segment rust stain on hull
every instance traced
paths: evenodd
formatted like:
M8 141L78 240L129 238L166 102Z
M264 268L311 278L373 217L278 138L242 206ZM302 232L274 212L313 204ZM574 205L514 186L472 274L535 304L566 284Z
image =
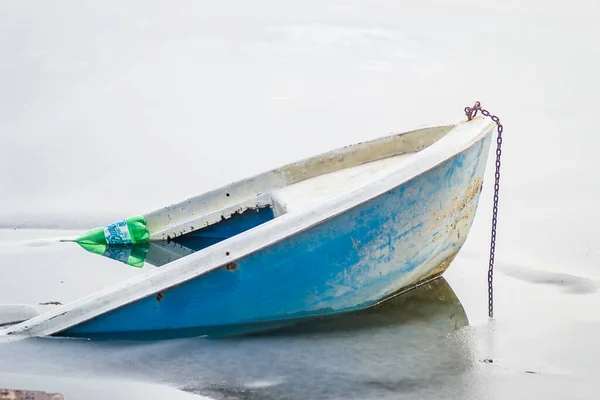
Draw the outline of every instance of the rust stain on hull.
M445 259L437 266L428 273L424 278L425 279L429 279L429 278L441 275L447 270L457 255L459 253L454 253Z
M459 242L466 239L467 231L461 234L461 230L468 229L469 223L473 219L477 207L472 202L482 190L483 178L477 177L471 181L469 185L462 195L453 197L441 210L432 212L432 216L429 220L427 227L428 231L433 235L433 242L439 240L441 236L438 233L450 234L457 230L457 238Z
M225 268L229 271L233 271L237 269L237 264L235 263L231 263L227 264Z
M483 181L482 178L476 178L471 181L464 194L461 198L455 197L452 201L452 206L446 213L442 214L442 218L447 218L460 212L467 207L468 204L479 194L482 189L482 185Z

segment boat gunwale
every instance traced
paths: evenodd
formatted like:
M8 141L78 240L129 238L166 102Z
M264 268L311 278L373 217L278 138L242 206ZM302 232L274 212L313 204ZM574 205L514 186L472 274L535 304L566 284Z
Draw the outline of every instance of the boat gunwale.
M323 204L284 215L204 249L146 273L138 275L46 312L21 323L0 330L0 336L41 336L55 334L115 309L168 289L207 273L255 252L263 249L305 230L309 229L387 192L432 169L483 140L491 131L495 125L493 121L478 117L470 121L459 122L439 140L414 155L410 163L405 164L399 173L387 175L357 189L348 192Z

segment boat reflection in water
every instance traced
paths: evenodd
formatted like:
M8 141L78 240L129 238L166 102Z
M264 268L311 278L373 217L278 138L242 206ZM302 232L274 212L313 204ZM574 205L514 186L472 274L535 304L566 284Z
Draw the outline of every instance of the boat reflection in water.
M30 376L29 381L56 374L55 361L61 359L64 374L74 378L96 376L102 371L125 378L133 373L136 381L140 379L216 399L328 399L333 398L356 399L396 399L399 395L411 398L435 398L438 389L452 398L479 398L470 392L475 380L470 372L477 361L468 331L461 330L468 322L464 309L446 280L439 278L369 309L328 318L312 320L273 331L215 340L208 337L193 337L145 342L127 341L50 340L38 338L14 342L0 347L0 359L14 360L10 371ZM77 381L77 392L95 390L81 383ZM224 330L208 336L226 336L232 333ZM65 392L72 388L67 381L60 389ZM236 334L241 327L233 327Z
M449 331L453 331L468 325L468 320L462 305L453 290L443 277L439 277L412 290L392 297L370 308L333 317L311 320L293 327L280 329L280 334L296 334L336 332L347 332L361 330L371 330L381 328L391 328L395 326L410 325L415 328Z
M274 331L224 340L185 340L181 347L168 349L171 358L157 361L194 366L179 376L170 378L181 390L218 399L323 399L336 398L359 399L396 399L400 395L409 398L435 398L438 389L454 398L474 398L471 387L476 382L469 372L477 362L472 343L460 331L469 323L462 305L446 280L441 277L371 308L338 316L309 321Z

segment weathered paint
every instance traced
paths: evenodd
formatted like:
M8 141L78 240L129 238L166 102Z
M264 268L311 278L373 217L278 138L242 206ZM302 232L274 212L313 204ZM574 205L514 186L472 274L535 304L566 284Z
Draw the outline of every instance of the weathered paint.
M493 123L482 118L458 125L448 133L442 128L395 136L371 143L366 148L359 145L337 152L335 157L316 158L279 169L289 176L303 174L304 179L325 170L332 170L380 158L387 152L389 157L406 152L409 147L426 148L411 156L410 161L397 170L329 200L302 210L287 212L270 221L154 270L48 312L0 333L35 335L60 334L85 336L103 332L118 336L127 333L185 329L321 315L366 307L399 290L410 287L445 269L466 238L476 209ZM212 195L237 199L224 208L236 209L244 202L252 206L248 199L233 190L268 199L271 192L261 194L268 180L268 173L260 178L247 180L189 201L190 209L178 204L155 212L155 221L149 216L149 227L153 223L161 234L188 224L187 211L200 212ZM234 269L224 268L233 261L238 266ZM214 205L208 213L219 214ZM157 301L159 291L163 296Z
M165 296L159 303L153 295L60 333L66 336L88 336L96 334L118 337L120 332L137 332L203 328L240 323L253 323L336 313L367 307L392 293L443 272L466 238L476 207L490 137L470 149L407 183L355 208L262 250L237 260L235 269L222 268L162 292Z

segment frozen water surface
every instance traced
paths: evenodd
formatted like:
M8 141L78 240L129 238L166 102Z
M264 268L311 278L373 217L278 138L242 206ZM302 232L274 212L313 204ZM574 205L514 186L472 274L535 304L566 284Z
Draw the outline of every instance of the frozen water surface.
M195 398L236 399L513 399L546 398L595 399L600 388L598 381L600 249L597 231L600 198L597 120L600 84L599 2L579 0L569 2L519 1L274 1L168 2L6 1L0 3L0 227L1 304L65 302L142 271L55 241L116 218L144 212L301 157L396 131L462 119L463 108L478 99L505 124L495 287L495 322L487 321L486 271L491 211L492 156L476 222L465 246L442 280L380 309L281 333L218 341L199 338L152 342L93 342L78 340L34 339L0 344L0 387L63 392L67 399Z

